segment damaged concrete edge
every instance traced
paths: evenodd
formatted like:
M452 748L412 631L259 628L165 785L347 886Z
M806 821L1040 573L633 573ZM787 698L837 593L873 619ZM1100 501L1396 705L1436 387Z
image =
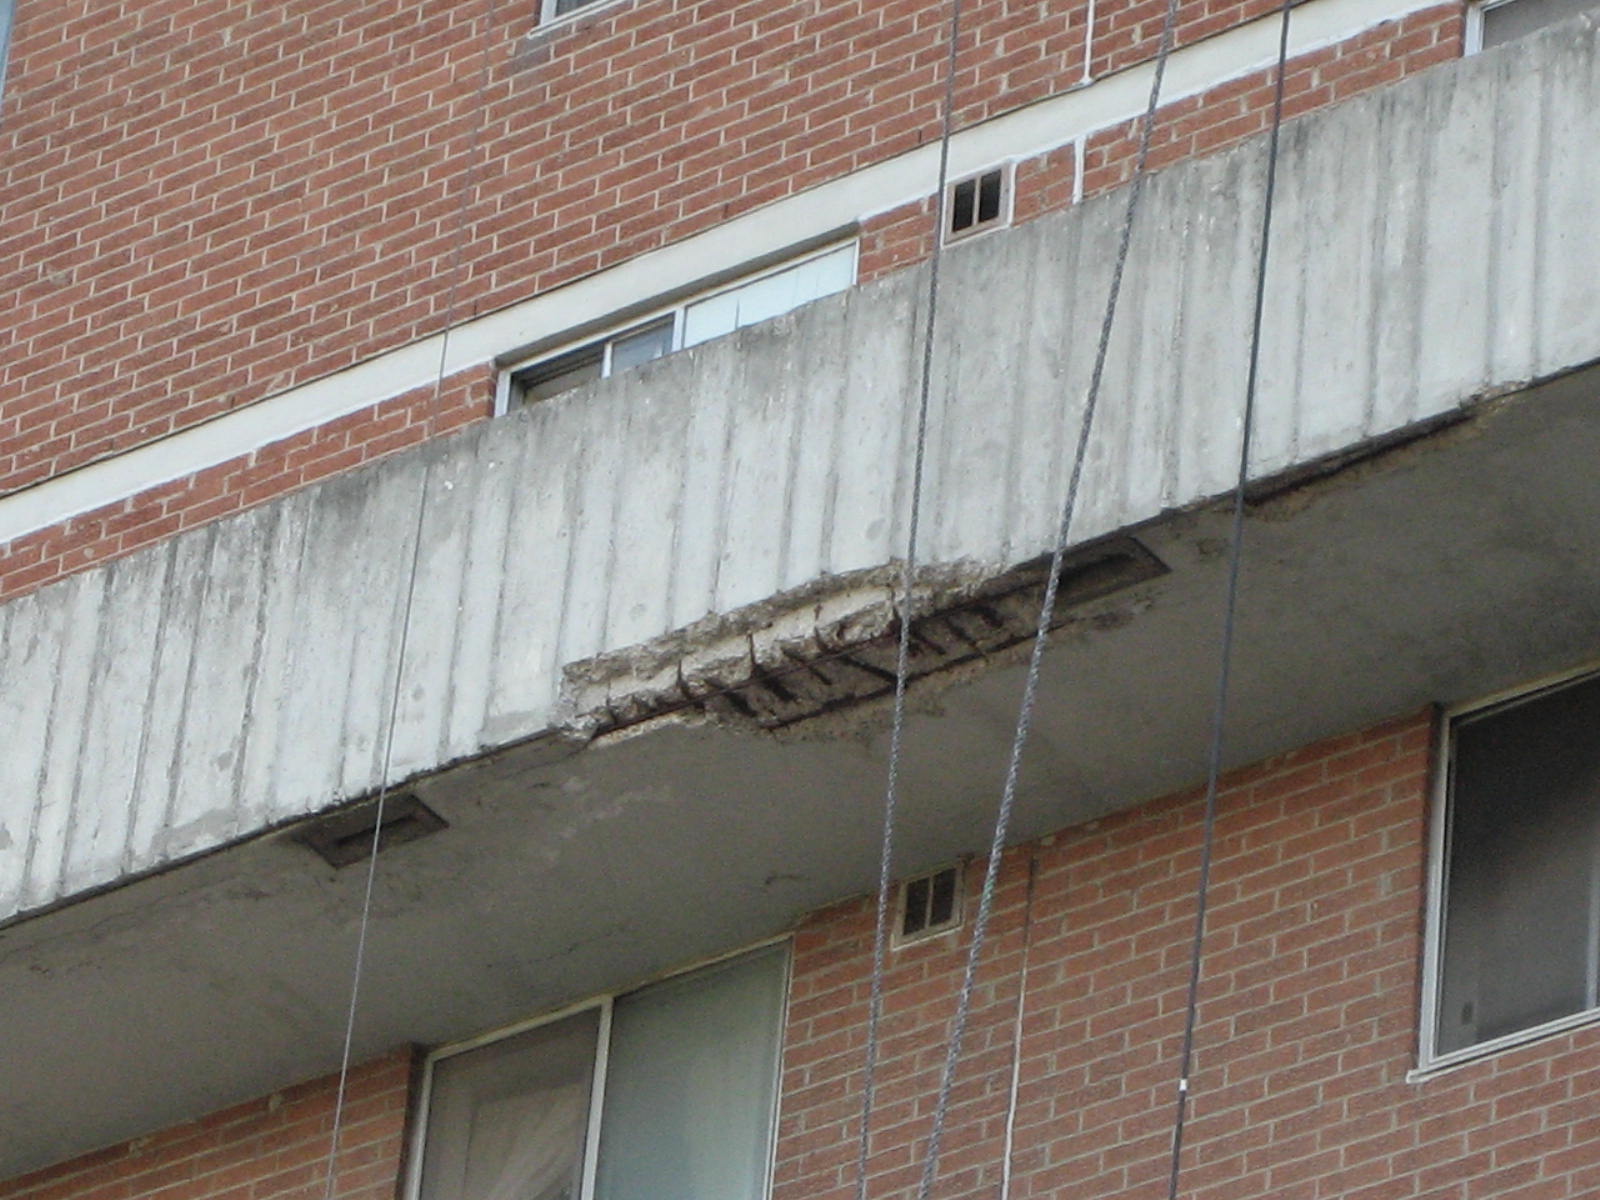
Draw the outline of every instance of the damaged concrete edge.
M902 606L914 621L940 619L973 607L1032 595L1035 623L1048 557L1007 565L963 561L920 565L908 605L897 604L902 566L894 561L866 570L821 578L731 613L714 614L644 644L615 650L566 665L558 710L547 728L391 782L386 792L414 791L423 797L445 780L487 770L514 754L519 771L553 765L593 748L669 725L714 723L752 732L807 738L849 736L886 719L895 676L881 661L881 651L897 638ZM1245 493L1252 519L1286 519L1340 488L1482 431L1484 424L1536 388L1582 372L1595 364L1586 364L1539 380L1482 391L1445 412L1317 460L1254 480ZM0 933L86 900L139 884L222 853L268 839L296 840L319 821L375 803L377 789L282 819L231 840L1 918ZM1004 635L988 645L956 624L942 627L952 640L969 642L958 654L947 644L928 648L913 681L919 701L990 669L1020 661L1027 640ZM795 719L778 719L738 702L744 689L771 691L774 682L815 676L846 656L847 668L873 683L817 695L815 688ZM1214 511L1234 494L1230 489L1072 548L1066 566L1080 565L1100 547L1140 543L1140 535L1174 517ZM1102 629L1128 619L1101 605L1092 594L1065 597L1071 611L1058 613L1051 627L1059 636ZM1114 587L1121 609L1149 607L1154 592Z
M712 724L780 735L844 736L850 730L825 719L850 709L857 733L894 690L894 656L902 615L913 621L912 686L924 694L936 680L940 689L1015 658L1015 647L1033 638L1049 557L1008 565L962 561L919 566L909 601L898 603L901 565L893 562L863 572L823 578L729 614L716 614L657 639L569 664L564 671L557 725L599 747L670 724ZM1250 483L1245 497L1250 517L1261 520L1287 519L1330 493L1376 473L1402 468L1415 453L1431 452L1481 432L1482 423L1536 385L1516 384L1476 394L1448 411ZM1215 511L1232 500L1232 488L1070 549L1063 566L1063 590L1050 630L1091 630L1126 621L1127 613L1075 611L1094 600L1148 581L1168 571L1140 542L1140 534L1175 517ZM1094 579L1096 553L1123 560L1101 580ZM1137 607L1150 605L1154 594L1132 597ZM1145 569L1129 572L1125 564L1143 559Z
M667 724L713 723L739 729L790 734L818 718L879 701L896 691L902 622L910 622L908 681L920 687L936 675L948 684L951 670L991 662L1035 635L1051 559L1043 555L1006 570L967 561L932 564L917 571L908 596L901 595L899 564L819 581L654 641L569 664L563 682L561 716L566 728L607 742ZM1084 605L1166 573L1168 568L1136 539L1119 534L1078 545L1064 559L1052 629L1071 621Z

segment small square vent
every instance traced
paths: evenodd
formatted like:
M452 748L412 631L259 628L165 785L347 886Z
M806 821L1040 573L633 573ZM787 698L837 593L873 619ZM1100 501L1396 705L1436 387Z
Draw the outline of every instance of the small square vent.
M947 198L947 217L946 240L952 240L1008 224L1011 175L1006 166L999 166L951 184Z
M295 832L294 838L313 850L333 867L340 868L366 860L371 856L378 819L378 806L375 799L326 816ZM383 803L382 829L377 838L380 853L393 847L428 835L446 827L446 821L411 793L387 795Z
M903 883L896 939L902 944L956 929L961 924L962 908L961 884L962 872L959 865L952 865L927 874L909 879Z

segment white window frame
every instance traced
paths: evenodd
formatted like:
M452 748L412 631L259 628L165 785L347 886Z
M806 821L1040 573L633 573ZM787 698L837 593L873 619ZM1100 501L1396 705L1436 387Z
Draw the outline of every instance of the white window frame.
M768 938L655 975L597 996L593 996L472 1037L436 1047L426 1055L407 1141L407 1165L403 1195L406 1200L419 1200L436 1063L441 1061L598 1008L599 1020L584 1148L580 1200L593 1200L598 1170L601 1129L610 1051L612 1016L616 1000L645 988L779 945L788 947L784 957L782 995L775 1046L771 1133L761 1189L762 1197L771 1195L782 1112L783 1086L782 1068L793 980L794 958L791 934Z
M536 36L547 29L568 23L583 15L620 6L625 0L588 0L566 13L556 13L557 0L541 0L538 25L530 36Z
M1414 1083L1445 1070L1577 1028L1600 1023L1600 1005L1443 1054L1434 1053L1438 1035L1438 1010L1442 974L1446 869L1452 754L1450 736L1453 723L1460 717L1522 699L1532 699L1555 688L1600 674L1600 660L1440 710L1436 729L1433 777L1431 781L1422 985L1417 1066L1406 1077Z
M0 0L0 101L3 101L12 30L15 18L16 0Z
M671 302L630 314L627 318L599 326L580 336L564 336L535 353L502 363L497 385L493 415L501 416L511 409L514 377L540 365L598 344L603 344L601 379L611 375L612 342L669 317L673 323L669 355L684 349L685 314L689 308L848 248L852 282L859 278L860 242L855 236L842 239L833 239L797 254L772 261L757 269L731 277L724 276L719 283L682 294Z
M1481 52L1483 48L1483 16L1486 9L1497 7L1503 4L1516 2L1514 0L1474 0L1466 5L1463 41L1463 55L1473 55Z
M1478 54L1483 51L1484 19L1487 12L1515 3L1516 0L1469 0L1466 6L1463 36L1463 56Z

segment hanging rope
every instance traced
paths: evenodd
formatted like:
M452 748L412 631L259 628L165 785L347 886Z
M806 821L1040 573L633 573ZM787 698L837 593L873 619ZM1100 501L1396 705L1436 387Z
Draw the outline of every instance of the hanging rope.
M950 141L952 136L962 0L951 0L934 213L934 224L919 386L906 550L899 579L899 626L890 740L884 798L864 1074L857 1167L856 1200L866 1200L872 1111L875 1102L886 953L893 881L893 852L905 719L912 622L912 594L919 549L921 495L923 487L935 331L945 230Z
M1036 848L1029 856L1022 929L1022 957L1018 974L1018 994L1013 1023L1011 1074L1002 1155L1000 1200L1009 1200L1012 1183L1016 1117L1020 1090L1024 1022L1025 1018L1032 944L1032 925L1039 861L1038 852Z
M413 530L399 640L388 709L378 793L352 969L338 1079L325 1169L324 1200L333 1200L336 1181L335 1169L342 1129L362 979L364 970L386 802L388 796L404 668L410 637L433 460L425 457ZM467 173L462 186L457 215L458 228L451 255L444 325L435 380L424 426L424 443L432 438L443 393L449 343L455 325L458 293L471 203L478 185L478 153L487 114L486 98L490 77L490 60L496 0L485 0L480 76L475 108L477 119L469 140Z
M1269 247L1276 184L1292 0L1282 0L1272 122L1270 131L1241 438L1232 508L1226 590L1208 756L1200 864L1171 1148L1168 1200L1178 1200L1181 1171L1181 1156L1187 1111L1211 869L1213 861L1218 797L1235 641L1244 533L1245 500L1255 415Z
M959 996L918 1191L918 1200L928 1200L936 1178L952 1089L968 1021L1004 849L1014 810L1022 756L1031 727L1043 658L1059 588L1059 580L1070 537L1098 403L1134 225L1146 179L1151 140L1163 80L1175 32L1178 0L1168 0L1114 265L1065 499L1061 512L1030 657Z

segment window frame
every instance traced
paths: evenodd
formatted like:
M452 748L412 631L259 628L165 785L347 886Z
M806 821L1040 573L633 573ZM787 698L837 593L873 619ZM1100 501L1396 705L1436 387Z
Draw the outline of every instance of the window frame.
M1463 57L1477 54L1483 52L1484 14L1488 10L1515 2L1515 0L1469 0L1465 7L1462 51Z
M849 250L851 287L860 279L860 239L854 232L844 237L833 237L819 244L814 243L748 271L732 275L722 274L714 284L704 284L676 293L675 298L662 297L613 320L607 320L574 337L572 330L545 341L542 349L500 360L493 416L501 416L515 409L516 377L568 355L596 347L601 348L601 380L611 374L612 343L669 318L673 321L670 347L660 358L677 353L684 348L686 313L692 307L843 250Z
M1463 57L1478 54L1484 51L1484 25L1485 13L1514 4L1518 0L1469 0L1465 8L1462 51ZM1548 28L1571 17L1564 17L1537 28Z
M3 102L16 8L19 0L0 0L0 115L3 115Z
M1571 685L1600 676L1600 659L1466 702L1439 709L1437 717L1433 771L1429 789L1428 844L1417 1065L1406 1077L1414 1083L1443 1071L1578 1028L1600 1023L1600 1005L1441 1054L1435 1052L1439 1034L1439 1012L1444 962L1445 909L1454 757L1453 728L1459 720L1486 711L1532 701Z
M584 0L576 7L565 13L556 13L558 0L540 0L538 23L533 32L533 37L546 30L574 21L581 15L620 6L625 0Z
M598 1175L600 1142L609 1065L613 1013L616 1001L624 996L776 946L785 946L781 987L782 1000L776 1033L770 1135L761 1188L763 1198L772 1195L783 1096L782 1071L793 983L794 958L791 933L784 933L642 978L632 983L465 1038L433 1047L425 1054L416 1091L409 1131L405 1134L406 1160L402 1200L420 1200L436 1063L597 1008L600 1012L582 1162L582 1182L578 1200L593 1200Z

